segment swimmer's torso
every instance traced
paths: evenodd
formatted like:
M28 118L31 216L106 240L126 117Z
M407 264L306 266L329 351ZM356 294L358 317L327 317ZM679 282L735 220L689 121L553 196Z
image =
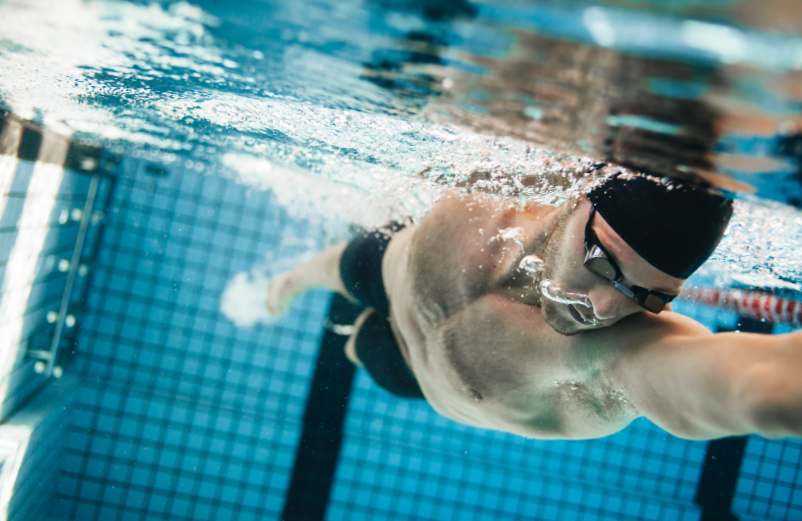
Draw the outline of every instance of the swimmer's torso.
M556 214L554 207L504 208L490 198L467 196L444 197L418 225L398 233L390 243L383 265L385 284L390 298L393 323L402 350L430 404L441 413L463 423L541 438L588 437L612 433L625 427L636 415L607 380L604 364L550 343L556 333L542 319L536 282L519 268L520 263L546 240L546 230ZM509 306L511 311L502 318L483 311L488 303L499 309ZM543 331L542 340L532 346L531 336L519 335L521 329Z

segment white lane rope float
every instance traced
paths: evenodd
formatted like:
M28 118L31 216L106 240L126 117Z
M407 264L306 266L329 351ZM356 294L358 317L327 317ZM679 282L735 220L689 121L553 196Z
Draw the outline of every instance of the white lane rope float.
M766 292L740 289L723 289L704 287L691 287L682 290L681 297L696 302L734 311L743 316L775 323L789 324L795 326L802 326L802 300L785 297Z

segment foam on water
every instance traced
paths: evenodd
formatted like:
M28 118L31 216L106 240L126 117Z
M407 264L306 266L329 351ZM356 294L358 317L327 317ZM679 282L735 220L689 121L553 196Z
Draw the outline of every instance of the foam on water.
M277 318L268 312L266 304L268 280L261 272L238 272L229 282L221 298L220 306L221 310L226 317L239 327L251 327L259 323L270 324Z
M733 217L723 239L710 259L693 278L709 282L718 287L727 287L733 280L751 282L761 287L799 290L802 279L802 258L799 254L802 249L802 213L787 205L755 199L746 199L735 201Z
M207 39L205 27L217 22L186 2L178 2L167 8L154 4L145 6L119 2L85 2L78 0L64 0L57 2L13 2L0 4L0 17L3 21L3 34L0 40L0 96L2 102L24 117L38 118L55 131L65 126L74 131L100 136L106 141L123 140L140 145L147 144L168 150L185 148L185 143L158 135L160 129L152 127L152 123L135 117L128 121L118 118L113 110L98 104L90 104L85 101L93 96L108 96L130 101L146 101L153 94L148 88L127 86L121 82L112 87L95 73L106 71L121 78L149 77L151 64L156 63L163 67L187 67L213 75L224 73L223 58L211 46L199 45ZM173 47L175 54L167 53L158 43L163 41L168 33L175 42L184 42Z

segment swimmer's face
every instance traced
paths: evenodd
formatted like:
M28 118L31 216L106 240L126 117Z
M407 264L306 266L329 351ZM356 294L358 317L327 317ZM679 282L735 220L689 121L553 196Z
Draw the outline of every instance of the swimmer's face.
M550 281L551 292L545 292L541 302L544 318L551 327L560 333L567 334L609 326L630 315L645 311L641 306L612 286L610 282L591 272L584 266L585 250L584 233L590 210L590 202L584 198L573 210L563 216L557 228L550 238L545 255L545 278ZM630 247L624 241L597 211L593 219L592 228L601 243L621 270L624 284L634 285L672 295L679 293L683 280L667 274L651 265Z

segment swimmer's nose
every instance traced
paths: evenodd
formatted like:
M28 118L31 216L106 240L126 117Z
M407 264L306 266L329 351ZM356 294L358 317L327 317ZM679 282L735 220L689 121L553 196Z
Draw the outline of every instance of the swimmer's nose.
M622 317L635 311L628 305L630 301L613 287L607 285L594 289L589 294L590 299L593 306L593 312L597 319L601 321L617 319Z

